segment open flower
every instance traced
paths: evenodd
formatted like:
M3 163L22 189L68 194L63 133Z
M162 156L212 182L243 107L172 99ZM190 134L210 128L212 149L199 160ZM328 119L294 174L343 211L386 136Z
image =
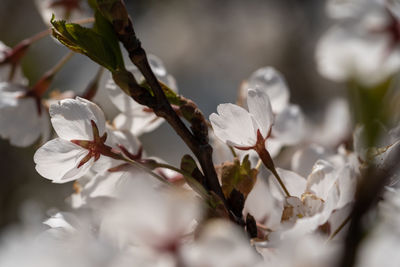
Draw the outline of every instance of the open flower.
M51 105L50 110L51 122L55 131L59 137L48 142L38 149L34 156L34 160L36 164L36 170L44 177L51 180L56 183L63 183L77 179L83 176L97 162L102 166L107 166L113 157L118 158L110 146L105 143L107 139L105 119L103 113L99 107L93 103L84 99L78 97L74 99L61 100L57 105Z
M399 7L388 1L371 0L361 1L356 0L344 1L332 0L328 2L328 10L329 14L332 18L337 19L337 23L323 35L317 47L316 55L319 72L327 78L337 81L346 81L354 79L366 85L373 85L383 81L391 75L395 74L400 68L400 46Z
M33 97L27 96L27 90L24 86L6 82L0 82L0 136L5 139L9 139L12 145L20 147L26 147L32 144L42 135L44 140L46 140L49 134L49 117L42 104Z
M284 145L293 145L299 142L303 138L304 132L304 117L299 106L289 103L290 92L286 82L282 74L272 67L267 66L256 70L243 85L240 90L239 103L246 99L247 89L257 89L267 94L269 98L274 116L274 124L268 144L268 150L272 157L276 156Z
M350 206L354 199L358 178L357 174L349 163L339 167L335 166L328 162L323 160L318 160L315 164L309 176L305 179L300 176L296 176L286 174L280 170L282 179L287 186L292 196L285 198L283 192L279 187L275 180L269 179L271 192L275 198L280 199L284 201L284 208L281 220L286 223L283 228L274 234L280 238L292 237L307 234L312 232L322 225L326 225L326 232L331 235L343 221L345 221Z
M249 111L235 104L220 104L217 108L218 114L214 113L210 115L210 119L215 135L224 142L239 149L249 149L254 148L260 142L264 144L266 140L269 136L274 119L271 106L268 95L264 92L258 89L249 89L247 95L247 103Z
M119 129L131 131L135 135L140 135L144 133L152 131L158 127L164 120L161 118L156 116L152 110L138 103L120 89L111 78L107 81L106 88L113 103L121 112L113 121L114 126ZM172 90L177 91L176 83L174 78L168 74L161 60L155 56L149 54L149 63L158 80L165 84ZM133 65L127 67L127 69L133 73L135 77L140 83L144 81L144 78L138 69Z

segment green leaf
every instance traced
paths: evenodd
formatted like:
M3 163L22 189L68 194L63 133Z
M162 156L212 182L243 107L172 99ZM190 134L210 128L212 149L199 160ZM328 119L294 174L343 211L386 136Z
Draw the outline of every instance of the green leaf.
M124 68L121 52L119 48L118 43L115 36L110 35L109 30L109 26L105 22L109 23L97 15L96 18L96 29L85 28L78 24L71 23L67 23L63 20L57 21L52 17L51 22L53 26L53 36L66 46L75 52L83 54L89 57L89 58L113 72L120 68Z
M167 85L160 81L157 81L160 83L161 87L169 102L171 104L179 106L183 104L182 103L181 99L178 94L168 87ZM145 80L141 82L140 85L145 88L150 92L153 97L154 95L154 94L151 88L148 83Z
M184 175L185 180L190 187L201 196L205 199L209 199L209 195L206 190L201 183L191 176L187 175L188 176ZM197 171L199 170L195 161L191 156L186 154L182 157L181 162L181 169L187 173L192 174Z
M122 55L120 47L119 42L115 33L112 26L108 20L102 16L100 12L96 10L95 15L95 23L93 29L94 31L105 38L110 46L115 57L117 65L121 68L124 66L123 56Z
M224 195L228 198L233 190L235 189L241 193L246 198L251 191L255 183L258 172L256 169L251 168L251 164L249 160L249 156L246 155L241 164L238 158L235 158L233 162L226 162L222 164L221 172L221 176L222 188Z

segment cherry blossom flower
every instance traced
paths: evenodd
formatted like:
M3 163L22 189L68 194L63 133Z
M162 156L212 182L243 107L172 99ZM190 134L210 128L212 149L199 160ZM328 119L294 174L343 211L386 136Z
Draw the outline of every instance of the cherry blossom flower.
M62 100L56 105L51 105L50 109L51 123L59 138L49 141L36 151L34 158L36 165L36 170L44 177L51 180L56 183L63 183L78 179L88 172L91 167L97 163L98 168L103 169L110 166L110 158L120 159L106 143L107 138L104 114L98 106L87 100L78 97L75 99L68 99Z
M27 81L23 74L20 66L18 61L23 54L23 48L21 45L21 50L13 50L0 41L0 82L11 82L23 85L27 85Z
M42 135L43 140L47 140L50 132L49 125L49 117L41 101L34 97L29 96L29 91L25 86L4 82L0 82L0 136L5 139L9 139L12 145L20 147L26 147L33 144Z
M261 261L261 257L257 254L255 250L249 246L249 242L243 232L234 225L229 222L221 220L216 220L206 223L200 232L198 240L192 244L185 247L182 254L183 261L186 266L198 267L203 266L215 267L244 266L254 266Z
M248 111L241 107L233 104L220 104L217 108L218 114L214 113L210 115L210 119L215 135L224 142L239 149L250 149L255 147L260 142L264 145L265 141L270 135L272 125L274 121L272 110L268 95L264 92L258 89L248 89L247 99Z
M121 112L113 121L113 125L118 129L131 131L134 135L138 136L144 133L152 131L158 127L164 120L156 116L153 111L145 106L139 104L121 90L112 79L109 79L106 86L110 98L113 103ZM177 88L175 80L170 74L168 74L161 60L153 55L149 55L149 62L152 69L157 78L171 89L177 92ZM126 68L133 73L139 82L143 82L144 78L138 69L133 65L131 65Z
M282 74L272 67L264 67L255 71L246 82L245 81L241 88L239 98L241 103L247 98L246 94L248 89L257 89L264 92L268 95L271 105L272 111L274 115L274 126L272 129L271 135L268 141L268 150L272 157L275 157L280 151L283 146L297 144L303 138L304 132L304 118L299 106L295 105L289 103L290 93L286 82Z
M321 39L318 44L316 55L318 67L321 74L327 78L337 81L347 81L354 79L365 85L373 85L383 81L391 75L395 74L400 68L400 48L399 44L400 29L398 25L400 20L398 6L390 4L391 1L370 0L364 1L355 0L347 1L342 1L332 0L328 2L328 12L337 22L332 28L327 31Z
M375 223L373 228L367 236L359 251L360 254L357 258L357 266L365 266L370 267L380 265L392 267L396 266L400 259L399 255L397 252L400 245L400 240L399 236L400 232L398 227L400 220L399 214L400 208L400 192L398 188L392 188L386 187L383 197L385 199L378 204L378 219L374 221Z
M282 220L286 225L278 231L273 234L275 239L279 235L279 239L308 234L314 231L320 226L328 222L334 212L337 212L342 209L349 211L348 205L353 202L358 179L357 173L347 164L338 169L328 162L319 160L315 164L307 179L291 174L290 175L283 173L281 175L282 179L287 186L291 196L285 198L281 189L273 179L269 179L271 188L271 192L275 198L280 199L284 201L284 209L282 215ZM337 226L347 219L348 212L334 217L335 221L329 221L328 234L331 234L335 229L330 229L331 224ZM278 169L279 173L283 171Z
M104 211L104 219L101 226L101 236L110 240L122 248L128 247L132 245L139 246L160 253L177 253L185 235L190 234L193 230L197 220L201 219L202 208L193 192L169 187L154 188L153 184L143 179L136 179L135 183L130 189L130 194L125 196L122 200L116 202L108 210Z

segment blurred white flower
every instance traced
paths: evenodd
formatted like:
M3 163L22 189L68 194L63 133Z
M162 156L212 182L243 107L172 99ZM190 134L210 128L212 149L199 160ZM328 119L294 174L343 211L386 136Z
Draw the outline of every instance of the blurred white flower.
M337 98L330 101L325 110L321 123L317 124L309 123L305 129L305 138L307 142L315 143L323 146L330 149L335 149L340 145L347 142L351 138L352 125L351 118L352 114L350 112L348 100L340 98Z
M21 66L17 62L13 62L11 57L12 49L7 46L2 42L0 40L0 82L12 82L17 84L26 85L27 81L22 72ZM19 59L19 55L15 55L14 58Z
M89 16L90 12L90 8L85 0L35 0L36 6L39 12L42 17L44 23L51 26L50 20L51 20L53 13L57 20L64 20L73 21L84 18Z
M136 102L116 85L112 78L107 81L106 88L112 103L122 112L114 118L113 125L118 129L130 131L135 135L138 136L144 133L152 131L161 125L164 120L161 118L157 117L151 109ZM149 62L152 69L158 80L166 85L175 92L177 92L177 88L175 80L170 74L168 74L161 60L153 55L148 55ZM133 65L131 65L126 68L132 72L139 83L143 82L144 78L138 69Z
M337 266L338 257L340 250L338 245L332 244L326 244L325 239L318 235L307 235L274 244L274 246L265 248L261 247L257 247L257 250L261 253L264 258L264 262L260 263L257 267L267 266L282 267L302 267L306 266L311 267L330 267Z
M254 266L261 261L261 258L254 249L250 246L249 241L242 230L228 221L218 220L207 222L200 231L198 239L193 243L183 248L182 255L184 266L199 267L203 266L214 267L231 267Z
M378 208L379 215L378 219L374 221L374 227L370 233L367 236L364 242L362 243L360 248L356 266L364 266L369 267L381 265L384 266L393 267L397 266L400 261L400 256L398 252L400 245L400 233L399 225L400 219L399 215L400 207L400 189L386 188L384 196L384 200L379 203Z
M353 202L358 180L357 174L353 169L351 165L347 164L339 168L323 160L318 160L315 164L311 172L306 180L302 177L297 178L288 172L284 173L280 170L282 179L288 187L291 197L285 199L285 206L282 217L282 222L290 222L290 224L284 224L282 229L272 234L275 238L282 239L311 233L324 224L329 220L333 212L343 209L349 204ZM269 179L272 193L278 198L282 199L284 195L280 188L276 183L274 179ZM339 225L346 219L347 213L343 213L342 216L335 216L335 221L330 223L335 225ZM337 229L331 229L328 225L328 234Z
M201 219L201 206L199 201L192 192L176 188L168 188L162 187L154 188L153 184L144 179L136 179L136 181L131 185L129 195L111 205L108 210L103 210L103 221L100 229L102 237L122 248L133 245L145 248L161 253L177 253L185 236L193 231L197 220Z
M32 145L41 135L43 140L47 140L50 132L49 117L45 108L40 101L34 97L29 96L28 88L25 88L24 86L6 82L0 82L0 136L5 139L9 139L12 145L20 147L26 147Z
M333 80L342 82L354 79L358 82L369 86L382 82L390 76L396 73L400 68L400 48L399 5L390 5L391 1L371 0L359 1L361 0L348 0L344 1L330 0L328 3L328 13L334 18L338 20L336 24L324 34L318 44L316 54L318 69L323 76Z

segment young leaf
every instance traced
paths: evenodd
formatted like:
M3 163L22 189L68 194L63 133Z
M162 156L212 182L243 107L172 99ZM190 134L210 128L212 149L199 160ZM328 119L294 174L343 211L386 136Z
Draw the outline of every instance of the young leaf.
M247 154L240 164L239 158L235 158L233 162L226 162L222 164L221 172L221 176L222 188L224 195L228 198L234 189L238 191L243 194L244 198L247 198L247 196L251 191L256 181L257 173L258 173L256 169L252 169L250 162Z
M162 89L168 100L172 105L176 105L178 106L182 105L182 103L181 99L178 94L168 87L167 85L160 81L158 81L160 84ZM145 80L140 84L140 85L145 88L154 96L154 93L153 93L151 88Z
M53 26L53 36L66 46L75 52L81 53L89 57L89 58L113 72L120 68L124 68L122 60L121 52L118 53L115 45L112 40L108 40L109 36L102 36L99 32L99 25L97 30L83 27L81 25L72 23L66 23L64 20L56 21L53 16L51 22Z
M195 161L190 155L185 155L182 157L181 164L181 169L186 172L192 175L193 176L184 176L185 180L190 187L205 199L209 199L209 196L202 184L202 181L198 181L196 178L197 175L195 175L199 170Z

